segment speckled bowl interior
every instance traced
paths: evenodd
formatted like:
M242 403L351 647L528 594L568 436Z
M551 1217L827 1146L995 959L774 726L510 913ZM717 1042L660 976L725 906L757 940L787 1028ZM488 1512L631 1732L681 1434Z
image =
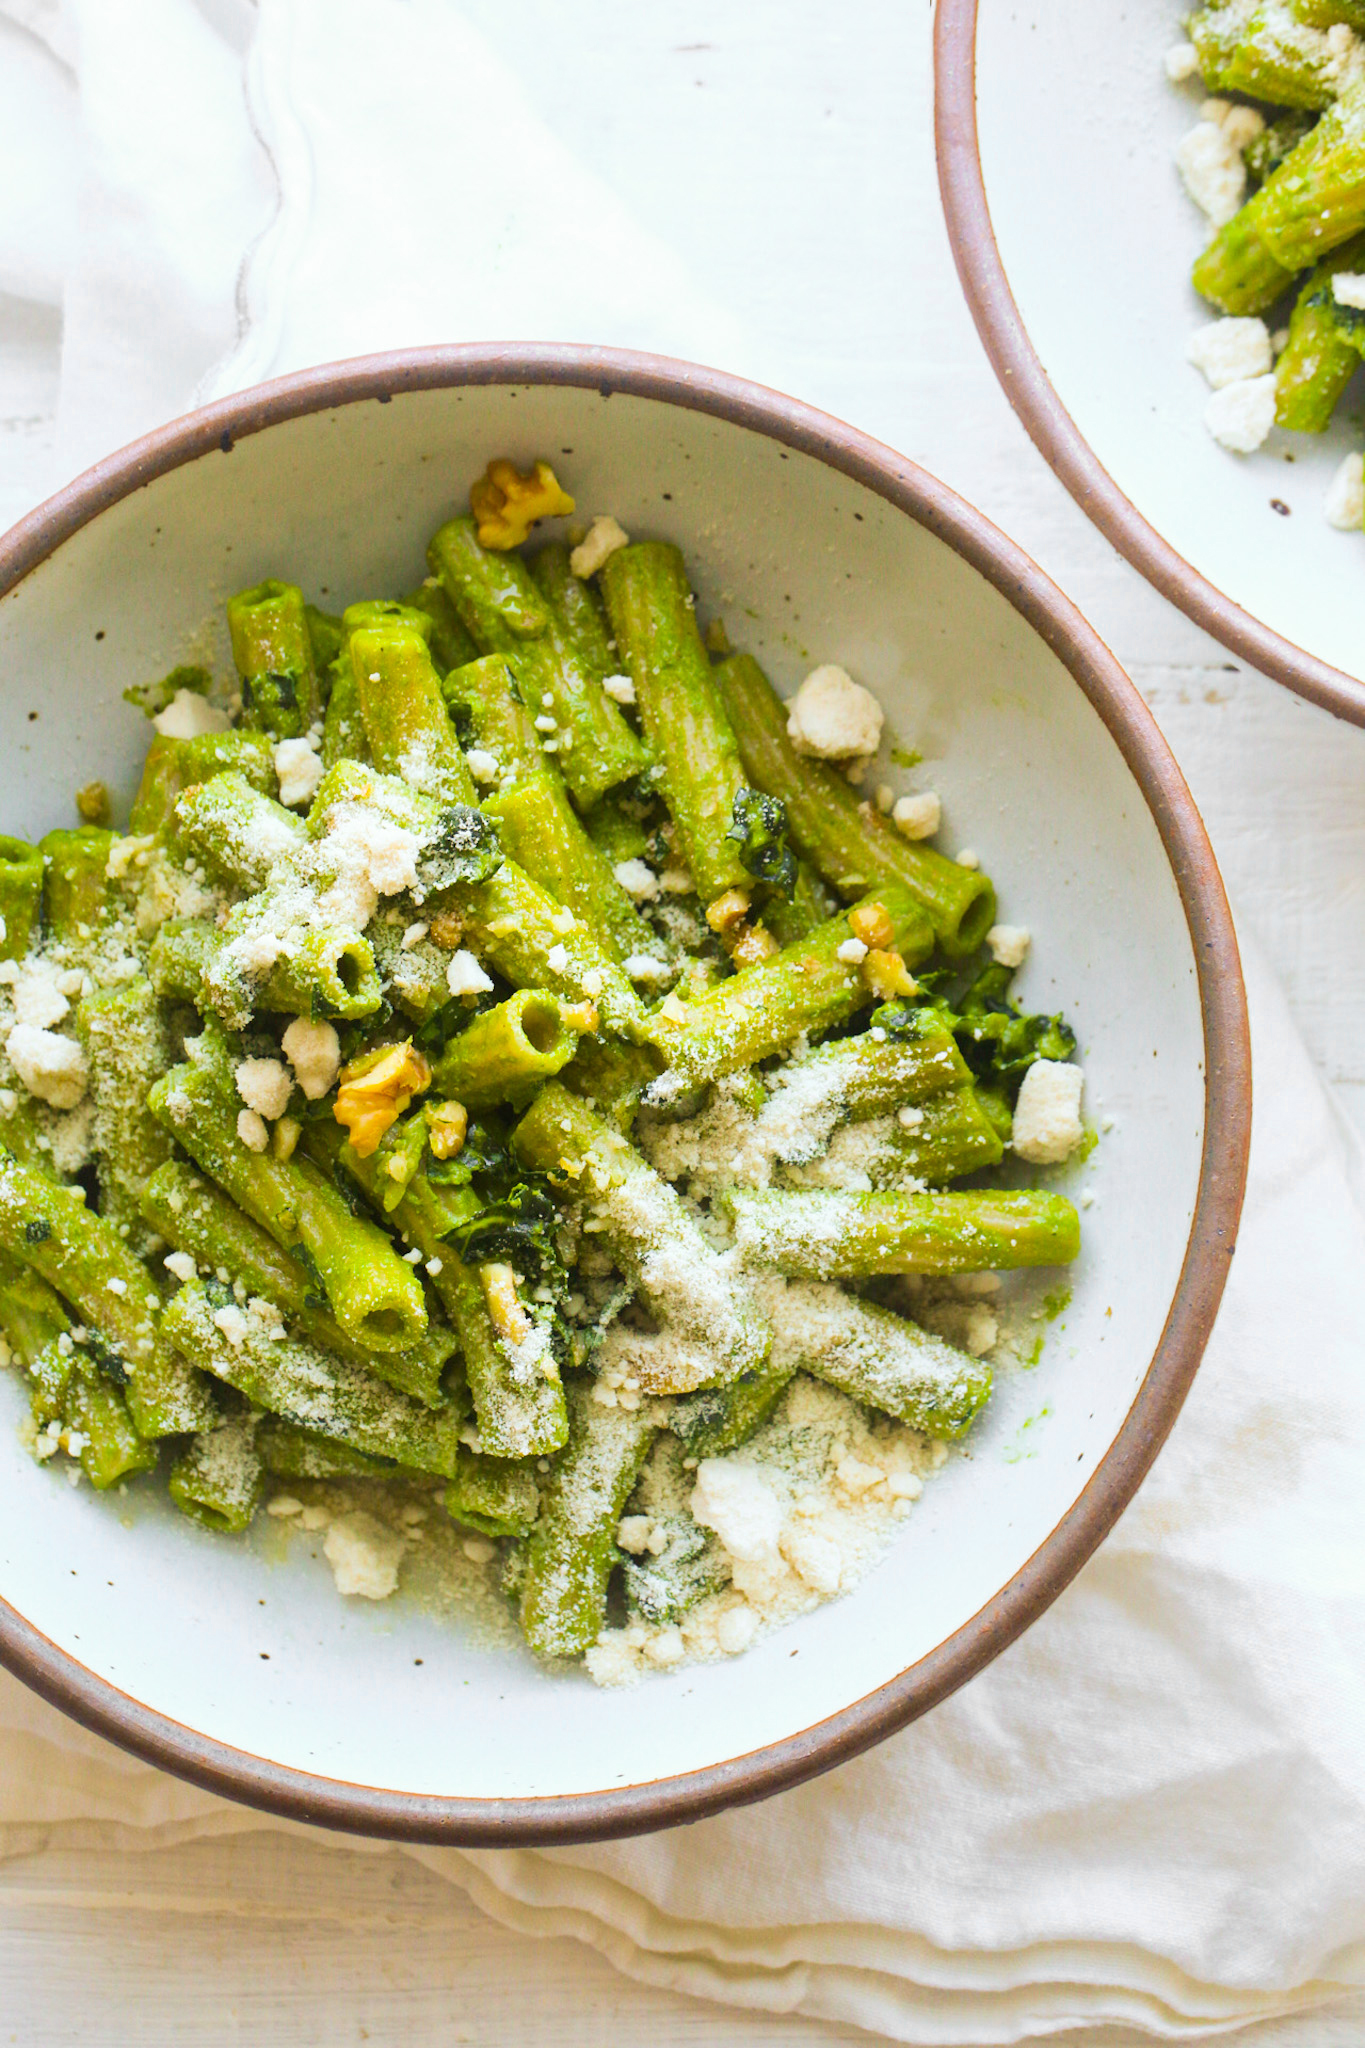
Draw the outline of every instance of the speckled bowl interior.
M1021 992L1030 1006L1065 1010L1079 1032L1090 1118L1114 1120L1092 1156L1054 1184L1093 1195L1069 1307L1046 1323L1037 1366L1004 1380L969 1444L927 1488L885 1560L853 1591L736 1659L652 1679L642 1691L601 1692L580 1676L545 1676L519 1648L489 1646L419 1602L341 1600L315 1544L281 1549L271 1523L238 1540L206 1535L146 1485L103 1499L33 1463L17 1441L24 1396L16 1378L0 1379L0 1642L5 1660L74 1712L146 1754L243 1796L354 1827L500 1841L648 1825L771 1788L849 1753L961 1681L1055 1593L1127 1498L1192 1374L1227 1257L1194 1222L1206 1160L1206 1042L1192 917L1226 987L1221 1055L1236 1061L1237 967L1217 876L1182 785L1135 695L1065 602L977 516L884 450L784 400L674 367L609 375L598 358L523 350L466 383L472 354L431 352L418 379L381 365L175 430L79 486L9 542L0 623L0 751L5 831L33 835L70 819L73 787L102 774L126 807L149 735L121 692L185 659L227 660L220 608L230 591L271 573L297 579L324 604L405 589L424 571L424 543L492 453L551 458L583 508L684 547L701 601L789 692L813 663L838 659L881 697L895 740L925 757L910 772L884 761L878 780L942 793L948 850L970 842L998 882L1002 914L1035 934ZM1235 1096L1226 1155L1235 1184L1246 1130Z

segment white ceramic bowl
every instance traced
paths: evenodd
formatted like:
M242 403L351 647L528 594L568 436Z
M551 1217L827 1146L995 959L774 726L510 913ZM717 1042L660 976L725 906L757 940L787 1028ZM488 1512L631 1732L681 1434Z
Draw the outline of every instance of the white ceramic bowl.
M1365 576L1365 536L1329 528L1321 507L1341 457L1362 444L1357 386L1323 437L1274 431L1259 453L1239 457L1218 447L1201 422L1210 389L1184 357L1189 334L1218 315L1189 285L1190 266L1209 235L1205 219L1185 193L1173 161L1174 144L1195 122L1203 88L1168 83L1163 53L1183 37L1183 0L1138 7L1111 0L1064 8L1014 0L938 0L935 28L936 127L941 191L958 270L995 371L1035 442L1090 517L1154 585L1223 643L1275 679L1355 723L1365 722L1365 647L1358 607Z
M582 349L511 346L428 350L307 372L177 422L87 474L0 543L0 751L5 831L33 834L71 818L72 788L98 771L127 799L148 735L120 692L194 653L225 660L220 603L234 588L276 572L332 599L405 589L423 570L423 543L493 453L552 458L584 507L683 544L701 595L789 689L815 660L839 658L875 690L944 798L948 846L971 840L998 881L1003 911L1036 935L1022 990L1030 1005L1065 1009L1079 1029L1092 1108L1118 1120L1078 1180L1095 1186L1071 1310L1052 1328L1042 1365L1002 1387L969 1446L926 1491L887 1560L854 1591L740 1657L616 1694L541 1673L526 1655L482 1650L417 1607L341 1600L322 1561L269 1562L261 1542L206 1535L147 1489L120 1501L69 1488L19 1448L20 1385L0 1384L0 1657L50 1699L104 1734L175 1771L256 1804L358 1831L488 1844L572 1839L668 1824L792 1784L881 1738L968 1678L1054 1598L1129 1500L1184 1397L1219 1299L1240 1203L1249 1121L1248 1050L1236 949L1213 856L1174 763L1131 685L1071 606L1012 545L941 485L851 429L772 393L685 365Z

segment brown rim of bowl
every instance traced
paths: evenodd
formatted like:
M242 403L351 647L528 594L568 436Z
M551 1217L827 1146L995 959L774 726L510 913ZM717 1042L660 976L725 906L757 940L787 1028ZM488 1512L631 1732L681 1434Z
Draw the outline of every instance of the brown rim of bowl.
M882 497L952 547L1007 599L1056 653L1110 731L1151 809L1181 895L1198 974L1205 1040L1205 1134L1194 1218L1177 1288L1153 1359L1119 1433L1069 1513L1014 1577L948 1640L892 1681L817 1725L754 1753L686 1775L603 1792L504 1800L414 1795L320 1777L266 1761L199 1734L136 1701L84 1667L0 1601L0 1663L77 1721L150 1762L224 1796L297 1820L383 1838L480 1846L569 1843L614 1837L689 1822L787 1789L861 1753L943 1700L1007 1646L1055 1599L1099 1544L1133 1495L1175 1420L1199 1363L1222 1293L1241 1208L1250 1132L1250 1049L1238 951L1223 887L1205 831L1175 762L1136 689L1075 607L1016 546L943 484L885 446L804 404L726 374L670 359L587 346L510 343L420 348L309 369L212 405L157 430L86 472L0 539L0 597L91 519L159 475L295 416L436 387L552 384L636 395L718 417L817 459Z
M1095 526L1160 593L1232 652L1238 653L1258 671L1343 720L1365 726L1365 683L1334 667L1270 629L1215 587L1165 540L1130 501L1098 459L1059 398L1030 339L1011 290L993 230L980 155L976 110L976 35L980 0L936 0L934 35L935 137L940 193L955 265L982 343L1008 399L1041 454Z

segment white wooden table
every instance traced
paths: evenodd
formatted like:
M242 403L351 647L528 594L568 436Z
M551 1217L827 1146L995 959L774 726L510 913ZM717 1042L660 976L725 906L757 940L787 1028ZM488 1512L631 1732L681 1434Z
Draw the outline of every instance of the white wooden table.
M1275 962L1314 1056L1359 1130L1365 1130L1365 734L1337 724L1248 671L1165 605L1109 549L1047 472L998 391L958 292L939 213L930 140L929 5L883 0L834 9L821 0L602 0L586 11L555 0L466 0L466 10L517 69L547 120L752 328L760 374L895 444L950 482L1021 542L1077 601L1113 647L1162 723L1207 821L1235 907ZM565 2048L706 2042L807 2043L865 2039L849 2030L713 2007L627 1983L597 1956L564 1941L537 1942L494 1926L446 1884L405 1860L264 1834L143 1853L106 1836L57 1832L0 1868L0 2043L168 2048L183 2041L340 2044L556 2043ZM48 487L60 337L57 320L0 296L0 524L7 524ZM1325 2048L1365 2036L1365 2003L1348 2012L1239 2035L1246 2048Z

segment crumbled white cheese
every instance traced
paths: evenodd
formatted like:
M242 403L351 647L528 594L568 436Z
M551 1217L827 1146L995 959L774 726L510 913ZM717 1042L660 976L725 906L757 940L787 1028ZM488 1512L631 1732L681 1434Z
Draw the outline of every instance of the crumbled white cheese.
M782 1521L782 1504L758 1466L740 1456L705 1458L698 1463L690 1507L695 1520L713 1530L731 1557L746 1562L765 1562L775 1558Z
M58 972L50 962L40 959L24 961L12 980L12 998L16 1019L21 1024L46 1029L66 1016L69 1006L66 994L60 989Z
M269 1144L269 1132L267 1124L258 1111L244 1107L237 1116L236 1131L241 1144L254 1153L263 1153Z
M667 962L655 956L640 954L631 954L624 960L624 970L630 979L651 982L657 982L668 978L671 970Z
M632 1555L642 1555L648 1552L654 1527L653 1519L647 1515L636 1515L623 1518L618 1524L616 1540L619 1548Z
M330 1023L297 1017L289 1025L282 1036L282 1047L307 1100L318 1100L327 1093L335 1080L340 1064L340 1043L335 1029Z
M903 835L912 840L920 840L934 836L941 827L941 800L936 792L922 792L897 799L892 811L893 822Z
M151 720L159 735L181 739L191 739L205 734L227 730L230 724L227 714L208 703L202 695L182 687L175 694L168 705Z
M269 1058L247 1058L238 1063L233 1074L238 1095L245 1104L263 1118L273 1120L282 1115L287 1107L293 1084L290 1074L280 1060Z
M1181 140L1175 151L1175 160L1187 191L1215 228L1231 220L1241 206L1246 186L1246 169L1237 140L1226 133L1222 122L1202 118Z
M669 867L661 872L659 878L660 889L664 894L683 895L694 893L696 886L694 878L688 869L680 867Z
M601 995L603 987L603 975L600 969L592 968L582 976L581 985L583 993L590 997L595 998Z
M1205 408L1204 423L1211 436L1225 449L1240 454L1252 453L1261 446L1275 422L1276 380L1272 373L1255 378L1240 380L1215 391Z
M84 1053L79 1043L69 1037L27 1024L18 1024L9 1033L5 1051L29 1094L63 1110L74 1108L83 1099L88 1081L88 1071Z
M212 1321L229 1343L236 1347L243 1343L248 1332L248 1320L241 1307L234 1303L228 1303L216 1310L212 1317Z
M491 784L499 778L501 771L501 766L497 757L486 749L476 747L469 750L465 756L471 774L478 783Z
M571 572L581 579L586 579L597 573L612 554L629 545L629 538L615 518L609 515L595 516L584 540L572 550L569 560Z
M174 1277L184 1283L192 1282L197 1276L197 1266L193 1257L185 1251L176 1250L166 1255L163 1260L163 1264Z
M1343 271L1334 274L1332 281L1333 296L1336 303L1356 310L1365 310L1365 274Z
M314 743L306 737L281 740L273 748L273 761L279 784L280 802L287 806L303 805L310 802L321 780L324 767Z
M631 677L624 674L616 674L604 678L603 691L617 703L624 706L634 705L636 701L635 687Z
M1265 118L1255 109L1237 104L1228 104L1221 118L1222 135L1240 152L1265 130ZM1214 103L1207 102L1206 107Z
M1270 335L1263 320L1251 317L1226 317L1201 326L1190 338L1186 350L1187 360L1204 374L1209 384L1216 390L1238 381L1265 375L1273 367Z
M465 948L453 953L447 967L446 979L450 993L455 996L475 995L492 991L493 981L484 971L474 954Z
M1066 1159L1081 1141L1084 1134L1079 1112L1084 1081L1081 1068L1075 1064L1039 1059L1027 1068L1014 1112L1012 1142L1016 1155L1035 1164L1054 1164Z
M1029 951L1031 943L1031 934L1028 928L997 924L987 932L986 942L995 963L1014 969L1021 966Z
M841 943L836 950L837 959L845 965L859 965L866 957L869 949L865 943L855 937L851 937Z
M633 857L615 864L613 871L617 883L636 901L651 901L657 899L659 892L659 883L657 874L647 863L638 858Z
M956 864L965 868L974 870L980 868L980 856L975 849L968 847L960 850L954 857Z
M568 969L569 959L567 950L562 943L557 943L548 950L546 956L546 964L551 973L562 974Z
M393 1595L398 1583L398 1569L405 1548L404 1539L361 1510L332 1519L324 1539L323 1550L331 1567L338 1593L379 1601Z
M1365 457L1358 451L1345 456L1334 474L1324 501L1324 515L1330 525L1341 530L1358 530L1365 525Z
M720 1649L730 1655L740 1654L749 1647L757 1630L758 1618L753 1608L744 1603L727 1609L718 1618L715 1629L715 1638Z
M659 1668L667 1668L681 1662L687 1653L681 1631L675 1626L667 1626L653 1635L643 1647L643 1655L647 1661Z
M1170 47L1165 54L1164 65L1167 78L1173 83L1182 83L1194 75L1199 69L1198 53L1194 45L1187 40Z
M557 729L557 719L547 711L537 715L534 721L535 729L539 732L552 735Z
M798 752L815 758L842 761L874 754L880 743L884 712L876 698L836 664L822 664L807 676L788 705L787 732Z
M409 951L419 944L421 940L427 936L430 927L425 923L417 922L405 928L400 943L401 950Z
M842 1553L837 1542L812 1527L797 1524L784 1532L781 1546L783 1555L801 1580L815 1591L829 1597L838 1591L843 1569Z
M490 1562L496 1554L496 1546L483 1537L475 1536L464 1539L461 1546L464 1555L473 1563L482 1564Z

